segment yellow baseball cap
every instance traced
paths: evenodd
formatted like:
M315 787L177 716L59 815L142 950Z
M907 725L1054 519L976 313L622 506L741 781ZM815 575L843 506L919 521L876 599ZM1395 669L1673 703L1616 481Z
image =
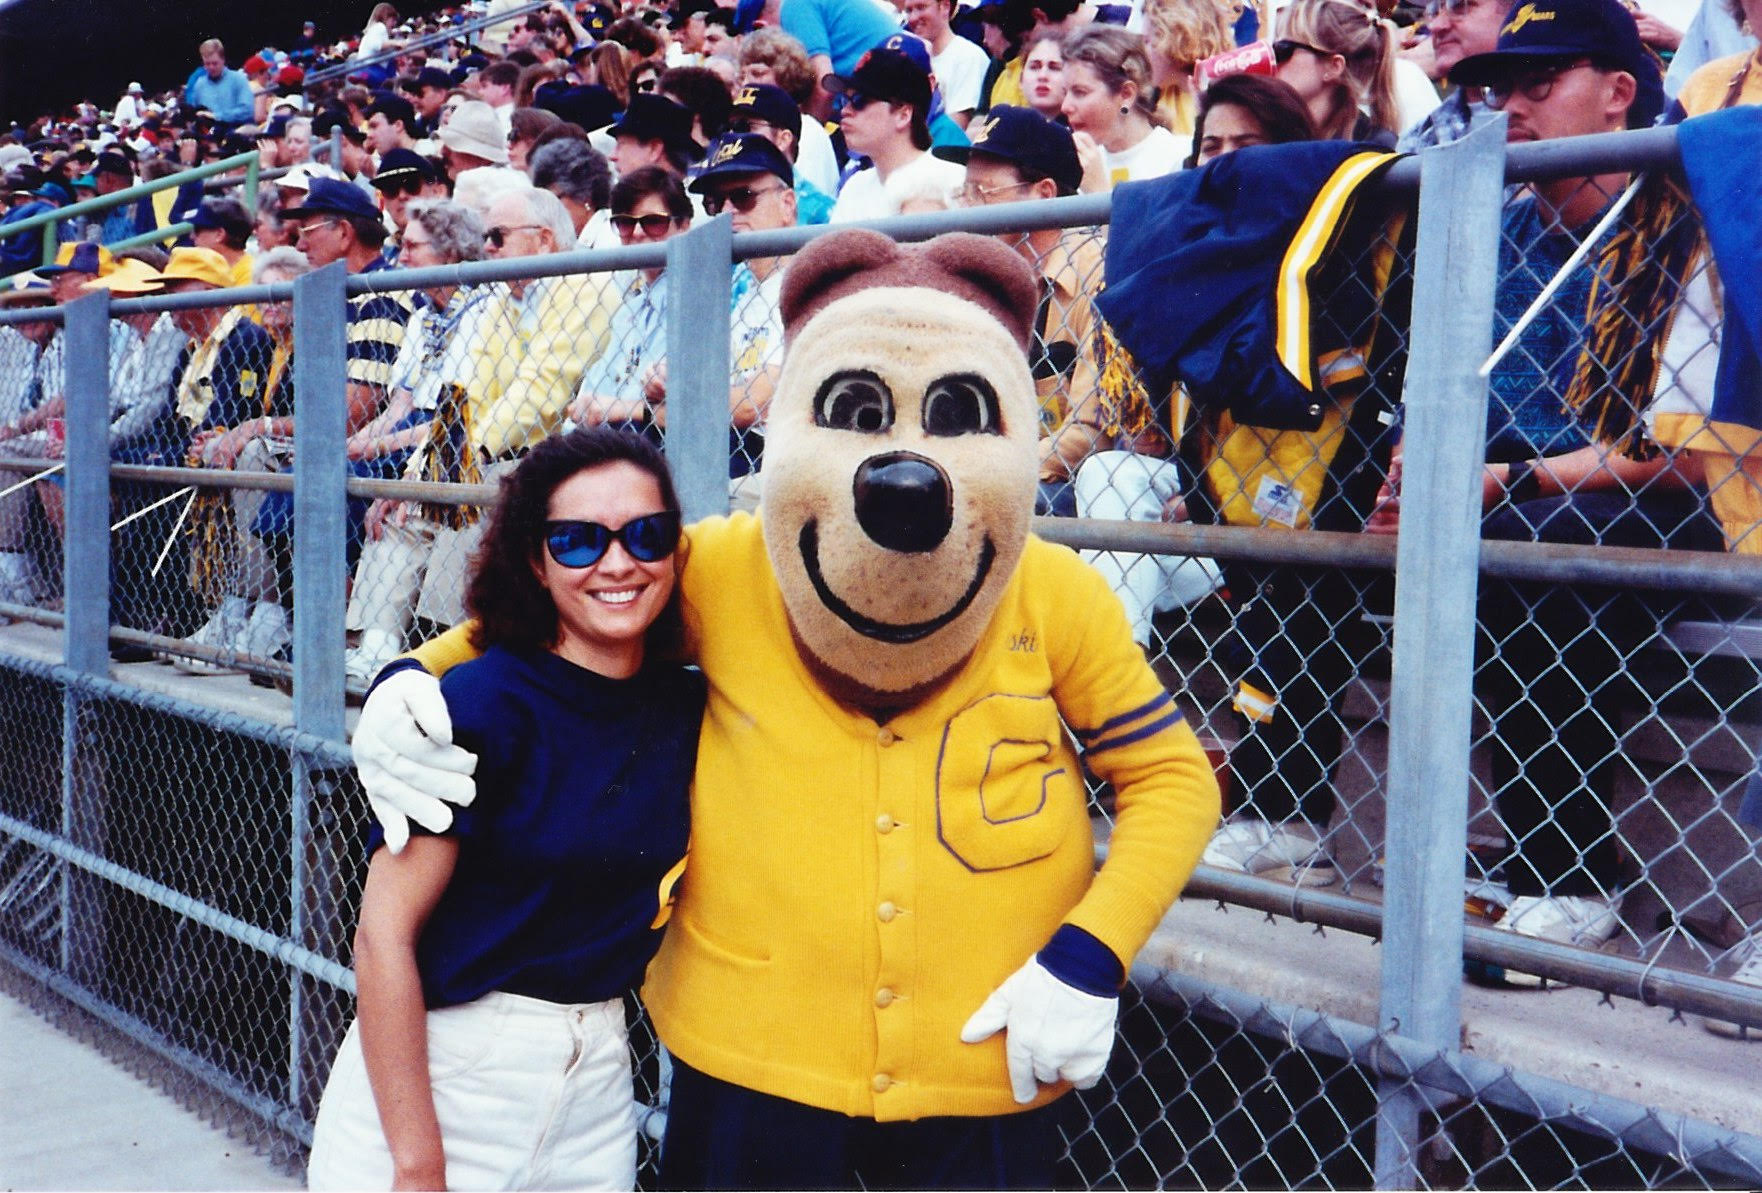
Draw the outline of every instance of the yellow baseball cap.
M213 249L180 247L173 249L167 267L163 271L151 272L144 276L155 282L164 283L189 280L201 282L217 287L227 287L233 284L232 269L223 256Z

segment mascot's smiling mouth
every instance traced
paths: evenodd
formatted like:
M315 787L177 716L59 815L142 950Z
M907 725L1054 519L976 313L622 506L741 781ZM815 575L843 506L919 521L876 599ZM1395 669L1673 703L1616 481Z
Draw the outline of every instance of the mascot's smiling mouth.
M801 528L799 546L808 576L821 602L856 632L866 637L892 644L906 644L920 640L950 624L962 615L976 598L983 586L996 557L996 548L987 534L981 550L975 576L967 589L950 609L928 620L901 625L880 622L860 614L832 592L821 574L818 558L817 520L810 520Z

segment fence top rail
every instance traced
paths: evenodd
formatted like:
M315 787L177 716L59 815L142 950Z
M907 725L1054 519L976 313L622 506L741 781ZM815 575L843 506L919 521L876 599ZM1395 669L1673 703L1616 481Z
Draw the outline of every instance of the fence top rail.
M733 258L739 261L793 254L815 239L846 226L872 227L902 241L917 241L955 230L991 236L1005 232L1102 225L1111 220L1112 194L1095 194L896 217L854 225L817 225L734 235ZM347 293L354 295L660 267L666 265L667 246L650 244L354 275L347 279ZM1507 149L1506 181L1518 182L1673 166L1678 159L1675 128L1663 127L1520 144ZM117 315L280 301L292 296L291 285L237 287L179 295L160 295L112 302L111 311ZM1407 189L1418 186L1419 157L1411 156L1393 164L1381 185ZM60 307L0 313L0 326L61 319ZM52 213L58 219L84 209L84 204ZM15 227L20 231L50 217L40 215ZM210 172L227 163L213 163Z
M125 190L83 201L34 216L5 227L6 236L34 231L50 224L111 209L194 180L208 178L237 169L245 169L260 156L255 149L153 181L138 184Z

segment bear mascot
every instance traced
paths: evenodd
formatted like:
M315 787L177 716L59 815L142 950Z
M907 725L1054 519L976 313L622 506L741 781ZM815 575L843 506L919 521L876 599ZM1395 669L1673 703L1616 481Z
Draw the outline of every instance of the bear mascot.
M1075 553L1031 536L1039 420L1026 354L1039 292L1020 257L995 240L955 233L909 249L874 231L848 230L816 240L791 262L782 291L787 356L769 416L761 508L690 526L679 572L688 644L710 690L693 786L691 856L642 997L675 1066L661 1180L670 1187L1014 1187L1051 1185L1060 1142L1050 1103L1101 1078L1111 1049L1125 970L1182 889L1219 818L1219 791L1205 752L1135 643L1119 601ZM364 708L354 742L361 779L394 847L407 837L406 815L437 832L472 793L470 756L454 746L435 674L473 653L458 628L386 670ZM1097 870L1083 767L1115 790L1118 810L1106 860Z

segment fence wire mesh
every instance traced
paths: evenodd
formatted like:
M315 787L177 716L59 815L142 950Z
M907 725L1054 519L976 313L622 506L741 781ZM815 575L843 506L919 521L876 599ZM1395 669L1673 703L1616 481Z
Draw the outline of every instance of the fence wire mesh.
M133 313L110 324L110 449L122 472L112 481L112 645L123 690L69 688L42 621L59 621L62 530L58 421L1 440L0 613L17 615L0 662L0 715L8 726L0 782L0 957L86 1002L267 1125L263 1144L297 1161L352 1006L348 970L369 825L366 801L340 756L287 736L288 702L228 674L289 688L296 604L291 306ZM1350 237L1317 284L1324 387L1305 427L1256 427L1174 391L1134 410L1103 391L1094 299L1104 288L1105 227L1009 235L1044 279L1031 354L1042 419L1040 514L1073 519L1069 536L1120 595L1147 655L1213 753L1231 810L1206 863L1258 879L1339 893L1374 915L1382 896L1393 576L1385 566L1339 567L1327 544L1398 524L1412 261L1412 196L1396 196ZM1544 579L1535 574L1482 579L1465 909L1473 922L1496 922L1520 895L1572 895L1566 929L1543 937L1654 966L1762 986L1754 926L1762 917L1756 834L1736 813L1755 760L1762 647L1745 602L1689 591ZM1311 1013L1164 972L1138 972L1107 1079L1065 1105L1063 1182L1076 1187L1361 1186L1388 1181L1387 1140L1404 1139L1407 1180L1426 1187L1754 1185L1757 1123L1645 1109L1650 1089L1567 1097L1536 1075L1455 1052L1418 1057L1361 1015ZM535 442L572 425L613 422L667 443L670 287L666 271L592 270L555 277L374 291L351 298L344 322L351 490L347 544L304 545L310 557L350 575L346 623L310 631L345 639L344 676L356 692L397 653L460 621L485 490ZM1712 552L1753 543L1737 518L1751 443L1681 438L1706 411L1721 317L1693 213L1662 178L1647 183L1592 246L1589 265L1539 309L1492 372L1485 533L1489 539ZM756 501L766 407L781 352L780 260L732 265L726 279L729 497ZM1615 196L1600 194L1568 233L1544 219L1544 189L1514 192L1503 218L1495 339L1503 339ZM55 321L0 327L0 426L13 427L63 386ZM1088 518L1206 530L1208 549L1107 550ZM665 1057L631 1001L639 1098L663 1106ZM1513 969L1470 959L1472 976L1499 987L1524 980ZM646 1183L663 1118L644 1119ZM1094 791L1098 834L1109 832L1110 793ZM1405 1133L1386 1126L1402 1106L1416 1116Z

